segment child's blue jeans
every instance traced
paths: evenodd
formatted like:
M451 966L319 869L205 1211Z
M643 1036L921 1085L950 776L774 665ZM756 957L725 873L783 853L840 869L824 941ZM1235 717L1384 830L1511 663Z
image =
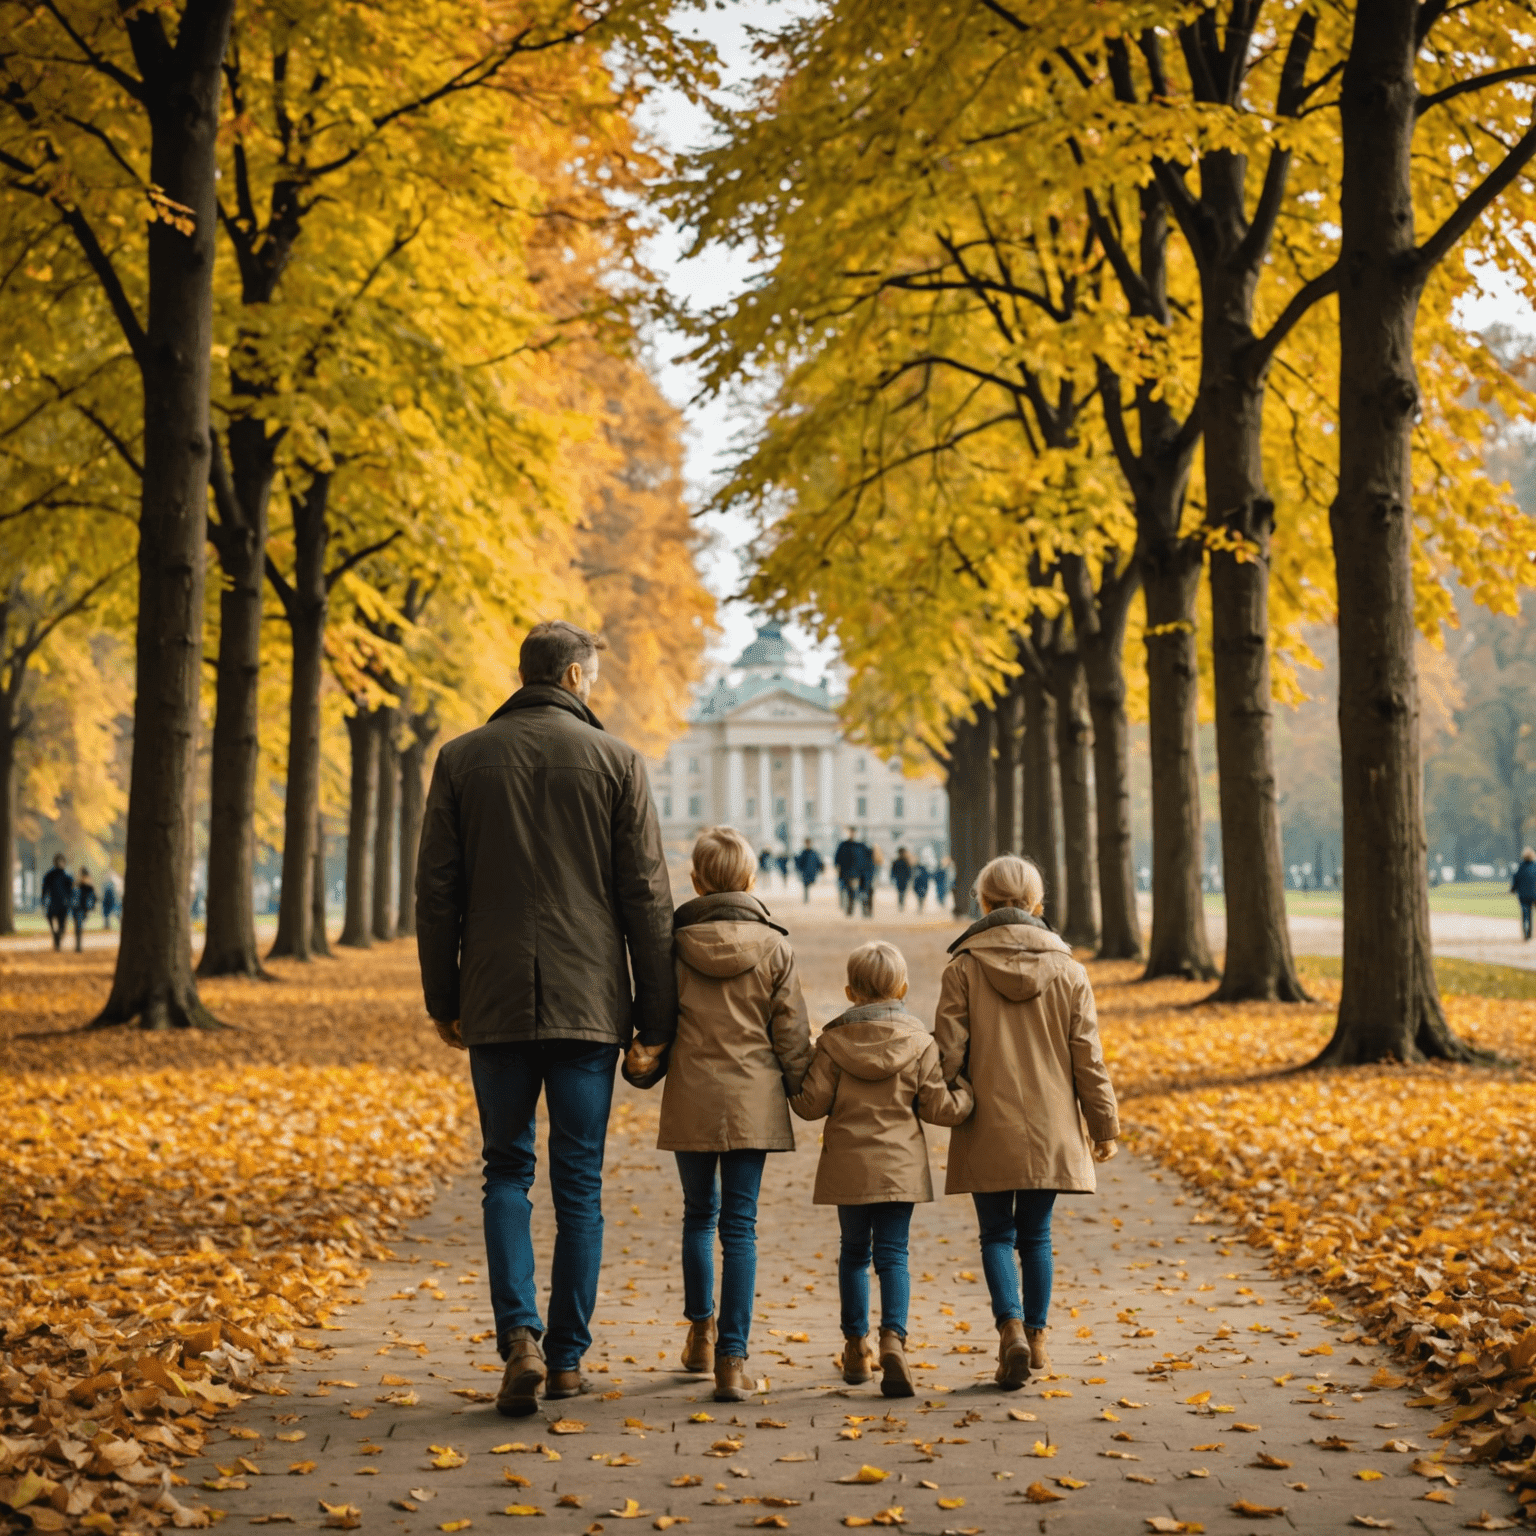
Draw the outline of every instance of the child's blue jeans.
M839 1274L842 1331L846 1337L863 1337L869 1332L869 1268L872 1261L880 1282L881 1328L906 1337L910 1294L908 1262L908 1236L913 1207L912 1202L886 1202L838 1207L841 1235Z
M700 1322L714 1313L714 1241L717 1228L723 1256L716 1355L746 1359L755 1291L757 1202L767 1153L762 1150L735 1150L722 1153L679 1151L675 1154L684 1200L682 1260L686 1318Z
M983 1266L996 1321L1022 1318L1027 1328L1046 1327L1053 1282L1051 1219L1056 1191L1029 1189L972 1194L979 1224ZM1021 1308L1020 1272L1023 1284Z

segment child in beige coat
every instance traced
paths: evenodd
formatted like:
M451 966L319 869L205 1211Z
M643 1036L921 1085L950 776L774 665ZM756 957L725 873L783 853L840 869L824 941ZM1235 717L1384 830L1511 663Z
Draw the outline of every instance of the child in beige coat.
M842 1315L844 1380L854 1385L870 1380L868 1272L872 1259L880 1281L881 1315L878 1358L886 1397L911 1396L915 1390L904 1348L909 1298L908 1233L914 1203L932 1201L933 1191L922 1122L955 1127L972 1112L972 1092L963 1078L946 1087L937 1047L924 1025L901 1008L908 989L906 962L898 949L886 942L862 945L849 956L846 995L853 1006L824 1028L801 1090L789 1103L802 1119L827 1118L813 1196L814 1203L837 1205L841 1232L839 1279Z

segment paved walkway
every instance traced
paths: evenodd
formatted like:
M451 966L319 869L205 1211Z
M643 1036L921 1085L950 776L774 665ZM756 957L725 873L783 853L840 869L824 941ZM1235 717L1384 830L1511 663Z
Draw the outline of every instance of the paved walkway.
M409 1536L540 1515L554 1532L620 1531L687 1522L702 1532L762 1527L818 1532L871 1522L921 1533L1039 1530L1113 1534L1203 1527L1211 1532L1346 1528L1357 1516L1404 1531L1449 1532L1506 1502L1500 1481L1486 1470L1436 1464L1435 1414L1408 1407L1378 1351L1274 1280L1166 1174L1125 1155L1101 1171L1101 1193L1059 1203L1052 1376L1007 1395L989 1385L995 1343L968 1200L920 1206L913 1225L911 1351L921 1385L914 1400L884 1401L877 1387L845 1388L837 1374L836 1215L808 1203L818 1136L808 1127L795 1154L771 1158L765 1189L752 1365L761 1393L749 1404L715 1405L707 1381L680 1372L679 1192L669 1156L654 1151L656 1099L621 1086L606 1165L607 1260L587 1366L594 1393L526 1420L502 1420L487 1401L498 1385L474 1178L457 1181L331 1332L317 1335L283 1382L287 1396L256 1395L184 1474L238 1524L288 1518L309 1529L329 1519ZM813 1018L832 1016L848 942L872 926L782 904L803 962ZM930 1011L950 922L878 923L913 963L915 1008ZM551 1226L541 1177L537 1231L546 1265ZM937 1172L946 1146L942 1132L931 1140Z

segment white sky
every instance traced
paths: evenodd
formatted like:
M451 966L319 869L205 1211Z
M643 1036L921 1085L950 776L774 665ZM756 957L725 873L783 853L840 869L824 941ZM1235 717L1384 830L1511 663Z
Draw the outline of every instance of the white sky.
M660 387L686 414L686 475L694 505L703 506L729 460L732 443L750 423L734 417L726 400L695 401L699 384L694 370L679 360L687 340L670 329L657 329L654 340ZM753 636L756 619L748 604L728 600L744 581L743 551L753 529L745 518L710 514L701 519L712 539L702 564L708 584L721 601L719 618L722 634L709 656L715 668L733 658ZM712 9L685 22L684 29L711 39L720 54L724 90L739 88L752 76L748 31L753 27L773 30L817 0L713 0ZM749 271L746 261L715 249L701 259L683 260L685 243L679 231L663 230L647 252L654 267L666 276L674 297L699 311L726 300L744 284ZM1482 295L1461 307L1461 322L1477 330L1499 320L1536 335L1536 314L1512 285L1490 272ZM706 117L678 94L669 92L657 97L647 125L661 143L677 153L700 145L710 131ZM786 632L802 655L801 674L813 682L836 660L833 648L817 647L812 636L792 628Z

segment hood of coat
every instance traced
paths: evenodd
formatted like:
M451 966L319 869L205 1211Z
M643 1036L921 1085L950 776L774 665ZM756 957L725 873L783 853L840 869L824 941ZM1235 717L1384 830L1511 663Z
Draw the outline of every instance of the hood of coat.
M771 922L767 907L753 895L743 892L726 892L701 896L684 904L674 915L674 941L677 955L694 970L714 978L730 978L755 968L775 947L786 930Z
M818 1043L842 1071L865 1081L883 1081L899 1072L917 1059L932 1038L922 1021L904 1012L899 1005L878 1003L851 1008L825 1026Z
M1003 997L1016 1003L1033 999L1062 974L1071 957L1070 947L1041 919L1017 909L1003 907L974 924L951 947L952 955L969 954L978 962L988 983Z
M526 684L518 690L489 717L487 723L501 718L512 712L524 709L543 707L557 707L572 713L589 725L600 730L604 729L600 720L582 700L560 684Z

